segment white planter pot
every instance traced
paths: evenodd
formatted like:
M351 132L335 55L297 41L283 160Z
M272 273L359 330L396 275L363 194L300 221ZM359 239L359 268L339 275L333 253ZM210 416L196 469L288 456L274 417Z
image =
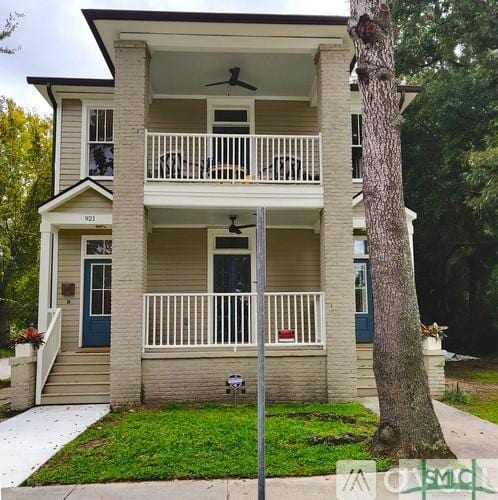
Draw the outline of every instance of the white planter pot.
M30 357L34 355L34 350L32 344L26 343L28 344L16 344L15 349L15 353L16 357Z
M441 337L424 337L423 340L423 349L428 350L441 350L442 346Z

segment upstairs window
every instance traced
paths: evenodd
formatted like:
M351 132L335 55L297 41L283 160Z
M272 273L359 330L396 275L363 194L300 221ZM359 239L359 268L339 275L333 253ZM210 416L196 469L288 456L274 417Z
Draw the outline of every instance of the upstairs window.
M362 114L351 114L352 122L352 174L353 180L361 180L363 176L362 171Z
M88 118L88 140L87 149L88 175L92 177L113 177L113 154L114 150L113 139L113 110L108 108L90 108Z

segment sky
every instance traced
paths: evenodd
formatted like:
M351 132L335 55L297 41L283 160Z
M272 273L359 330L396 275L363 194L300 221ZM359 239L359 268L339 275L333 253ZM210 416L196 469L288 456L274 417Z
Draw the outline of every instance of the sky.
M11 48L20 47L19 51L12 55L0 54L0 95L13 98L17 104L34 110L40 113L50 113L50 107L32 85L26 84L26 76L53 76L107 78L111 76L94 39L81 12L82 8L221 12L338 15L348 15L348 0L161 0L3 0L0 3L0 23L1 27L9 13L16 11L24 14L16 31L4 44Z

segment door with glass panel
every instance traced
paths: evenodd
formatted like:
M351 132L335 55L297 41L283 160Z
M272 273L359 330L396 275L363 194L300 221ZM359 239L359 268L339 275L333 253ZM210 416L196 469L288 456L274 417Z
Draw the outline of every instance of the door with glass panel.
M82 347L110 347L111 320L111 300L112 278L112 265L111 260L105 259L85 259L84 263L83 304L83 324Z
M355 316L356 338L357 343L369 343L373 341L374 327L373 302L370 274L370 264L368 259L354 259L355 303Z

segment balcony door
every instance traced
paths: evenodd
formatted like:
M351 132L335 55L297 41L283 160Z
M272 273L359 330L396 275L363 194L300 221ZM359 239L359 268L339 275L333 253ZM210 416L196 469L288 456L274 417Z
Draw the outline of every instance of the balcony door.
M250 139L242 136L251 134L253 126L250 107L244 106L213 105L210 109L208 129L211 133L216 135L211 142L211 155L207 171L208 177L225 180L244 180L250 173L251 146Z

